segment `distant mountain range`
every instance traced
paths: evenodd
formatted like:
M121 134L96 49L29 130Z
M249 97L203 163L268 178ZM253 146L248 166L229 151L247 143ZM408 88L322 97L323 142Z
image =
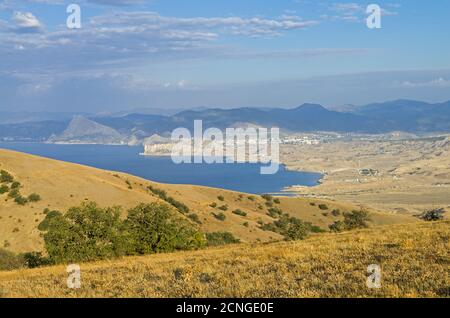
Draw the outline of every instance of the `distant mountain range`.
M71 120L64 116L50 116L52 120L20 122L0 124L0 140L96 143L117 143L136 144L155 134L166 135L176 128L181 127L192 129L194 120L203 120L204 129L211 127L216 127L222 129L229 127L244 127L253 126L278 127L285 131L298 132L329 131L351 133L385 133L395 131L402 131L410 133L445 132L450 132L450 101L444 103L432 104L424 102L408 100L398 100L383 103L371 104L359 107L349 107L347 111L334 111L317 104L305 104L293 109L273 109L251 108L225 109L204 109L193 111L183 111L171 116L150 114L101 115L81 116L77 115Z

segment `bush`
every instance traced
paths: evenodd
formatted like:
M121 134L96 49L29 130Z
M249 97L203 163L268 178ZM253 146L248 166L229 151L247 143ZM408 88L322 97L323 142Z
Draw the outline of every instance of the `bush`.
M267 201L272 201L273 199L273 197L271 195L267 194L262 194L261 197Z
M174 215L167 205L149 204L141 204L136 207L128 211L128 216L125 222L125 227L130 245L131 249L131 254L147 254L165 252L171 252L177 250L188 250L202 248L206 243L204 235L200 232L188 222Z
M232 213L243 217L247 216L247 213L239 209L235 209L237 210L232 211Z
M178 201L171 197L168 197L166 191L159 189L156 188L152 186L148 186L148 188L152 193L156 195L161 199L172 205L174 207L180 212L184 214L185 214L189 213L189 209L186 205L181 202Z
M0 183L10 183L14 181L14 177L8 172L4 170L0 170Z
M341 215L341 213L339 209L334 209L331 213L332 215L336 217Z
M368 226L367 222L371 221L370 220L369 213L366 211L362 210L358 211L355 210L350 213L344 213L344 222L347 229L352 230L352 229L367 228Z
M218 198L218 200L223 202L225 200L224 196L220 195L216 198Z
M273 207L273 202L271 201L266 201L265 203L266 207L270 207L268 208Z
M445 212L446 211L442 208L438 209L435 209L426 211L416 217L418 217L425 221L438 221L443 220Z
M255 201L255 197L253 196L248 196L248 200L253 201Z
M45 220L40 224L40 228L47 231L44 235L44 240L49 259L53 263L88 261L117 257L125 255L137 255L199 248L206 245L205 237L188 221L176 216L167 205L155 204L141 204L128 211L128 216L123 222L120 218L122 210L118 207L108 208L100 208L93 202L89 202L70 209L64 216L57 211L48 212Z
M41 200L41 198L39 194L33 193L28 196L28 201L33 202L37 202Z
M226 217L227 216L223 213L221 213L217 214L213 213L213 216L217 219L221 221L225 221Z
M45 215L46 213L46 216L42 222L38 225L38 229L41 231L47 231L49 227L50 222L52 218L58 217L62 216L61 212L57 211L46 211L48 210L47 208L44 212Z
M218 208L218 209L223 211L227 211L228 209L228 205L224 205Z
M226 232L214 232L212 233L207 233L206 236L207 241L209 246L217 246L231 244L235 244L240 243L240 240L234 237L232 233Z
M213 208L217 208L218 204L214 202L210 204L210 207Z
M284 236L285 240L300 240L304 239L308 236L309 232L323 232L318 226L314 226L310 223L302 221L299 219L285 214L280 217L280 219L268 224L263 224L260 228L266 231L271 231L279 234Z
M20 193L18 189L11 189L8 194L8 197L12 198L16 198L16 197L20 196Z
M202 224L202 221L201 223L200 219L197 214L193 213L191 214L189 214L188 217L189 219L198 224Z
M125 254L127 245L120 216L120 209L116 207L103 209L99 207L93 202L87 202L78 207L70 208L65 215L54 213L55 215L49 219L47 231L44 235L45 246L50 259L55 263L85 261L89 261L120 256Z
M281 209L277 208L272 208L268 209L268 215L272 217L273 218L277 218L283 214L283 211Z
M22 205L26 205L24 204L28 203L28 199L20 195L14 198L16 199L14 200L17 204Z
M274 200L273 198L273 202L277 204L281 204L281 202L279 198L275 198Z
M367 222L369 222L370 218L368 212L363 210L357 211L355 210L351 212L344 212L344 221L336 221L331 226L330 224L329 229L334 232L339 232L356 229L367 228L368 226Z
M47 265L50 265L51 263L50 259L43 257L41 252L29 252L27 253L21 254L20 256L23 260L25 266L29 268L35 268Z
M325 204L319 204L319 206L318 206L320 210L328 210L328 206Z
M10 190L8 186L4 184L3 183L0 187L0 195L6 193L10 191L8 190Z
M17 269L20 268L24 267L23 259L17 255L9 251L2 249L0 249L0 270L4 270L4 271Z
M344 222L342 221L335 221L334 223L329 226L330 231L335 232L342 232L346 230L346 227Z
M15 181L13 182L12 183L10 187L12 189L19 189L21 185L20 182Z

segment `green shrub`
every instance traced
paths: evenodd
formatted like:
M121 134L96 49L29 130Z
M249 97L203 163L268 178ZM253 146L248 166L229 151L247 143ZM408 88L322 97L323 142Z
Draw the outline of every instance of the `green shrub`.
M253 196L248 196L248 200L253 201L255 201L255 197Z
M197 214L193 213L192 213L188 215L188 218L194 222L198 224L202 224L202 221L201 223L200 219Z
M249 227L249 222L244 222L243 225L245 227Z
M223 213L221 213L217 214L213 213L213 216L217 219L221 221L225 221L226 217L227 216Z
M304 222L297 218L284 214L277 220L272 223L266 224L262 224L261 229L274 232L284 236L285 240L300 240L304 239L308 236L309 232L324 232L319 227L315 226L308 222Z
M16 197L20 196L20 193L18 189L11 189L8 194L8 197L12 198L16 198Z
M220 195L216 198L218 198L218 200L223 202L225 200L224 196Z
M152 193L156 195L161 199L165 201L170 204L183 214L187 214L189 213L189 209L186 205L181 202L178 201L171 197L168 197L166 191L159 189L156 188L152 186L148 186L148 188Z
M224 206L220 206L218 209L223 211L227 211L228 209L228 205L222 205Z
M212 233L207 233L206 236L207 241L209 246L217 246L231 244L235 244L240 243L240 240L234 237L232 233L226 232L214 232Z
M2 184L0 187L0 195L5 193L9 192L10 189L9 188L6 184Z
M122 223L120 219L120 209L116 207L114 208L99 208L95 202L87 202L78 207L70 208L65 215L57 214L50 218L46 233L44 235L45 246L50 259L53 263L87 261L116 257L126 254L127 242L124 233Z
M210 204L210 207L213 208L217 208L218 204L214 202Z
M343 231L364 228L368 228L368 223L370 220L369 213L363 210L357 211L355 210L351 212L344 212L344 221L336 221L331 225L329 227L331 231L336 232L341 232Z
M14 181L14 177L8 172L4 170L0 170L0 183L10 183Z
M21 185L20 182L15 181L13 182L12 183L10 187L12 189L19 189Z
M439 221L444 219L445 209L443 208L439 208L441 209L434 209L426 211L419 215L417 215L415 216L425 221Z
M282 215L283 213L283 211L281 209L277 208L269 208L268 211L268 215L272 217L272 218L276 218Z
M20 268L24 267L23 259L17 255L9 251L0 248L0 270L4 271L17 269Z
M273 202L271 201L266 201L265 203L266 207L270 207L268 208L273 207Z
M335 209L331 212L332 214L332 215L336 217L341 215L341 213L339 209Z
M272 195L266 194L262 194L261 196L264 200L268 201L272 201L273 199Z
M275 198L274 200L273 198L273 202L277 204L280 204L281 202L279 198Z
M28 201L33 202L37 202L41 200L41 198L39 194L33 193L28 196Z
M335 221L334 223L329 226L330 231L335 232L342 232L346 230L346 227L344 222L342 221Z
M26 205L24 204L28 203L28 199L20 195L18 196L16 196L14 200L18 205Z
M318 206L320 210L328 210L328 206L325 204L319 204L319 206Z
M239 209L235 209L237 210L232 211L232 213L243 217L247 216L247 213Z
M22 259L25 266L29 268L35 268L43 266L50 265L51 263L50 259L45 257L43 257L41 252L27 252L29 253L19 254Z
M187 221L175 216L168 206L156 204L141 204L136 207L128 211L128 216L125 222L126 231L130 245L132 254L147 254L165 252L171 252L177 250L188 250L202 248L206 243L205 239L203 234Z
M61 212L57 211L44 211L44 213L46 216L42 222L38 225L38 229L41 231L47 231L49 227L50 222L52 218L58 217L62 216ZM46 210L48 210L47 208Z

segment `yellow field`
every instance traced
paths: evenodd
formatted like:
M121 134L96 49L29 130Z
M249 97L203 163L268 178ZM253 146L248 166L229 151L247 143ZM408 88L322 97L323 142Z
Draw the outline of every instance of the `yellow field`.
M81 290L69 290L66 285L67 274L64 266L0 273L0 296L7 297L450 297L450 221L434 223L420 223L384 226L341 234L320 234L304 241L250 245L244 244L200 251L127 258L81 265ZM367 266L371 264L379 264L382 269L382 289L370 289L366 286Z

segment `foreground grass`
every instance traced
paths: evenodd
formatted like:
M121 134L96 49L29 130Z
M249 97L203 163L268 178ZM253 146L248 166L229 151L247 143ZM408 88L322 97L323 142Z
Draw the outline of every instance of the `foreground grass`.
M387 226L341 234L323 234L298 242L287 242L262 245L237 245L201 251L128 258L104 262L81 264L82 288L78 290L67 289L65 266L0 273L0 296L5 297L450 297L450 221L436 223L424 223ZM377 290L366 288L366 269L369 264L379 264L382 268L382 288Z

